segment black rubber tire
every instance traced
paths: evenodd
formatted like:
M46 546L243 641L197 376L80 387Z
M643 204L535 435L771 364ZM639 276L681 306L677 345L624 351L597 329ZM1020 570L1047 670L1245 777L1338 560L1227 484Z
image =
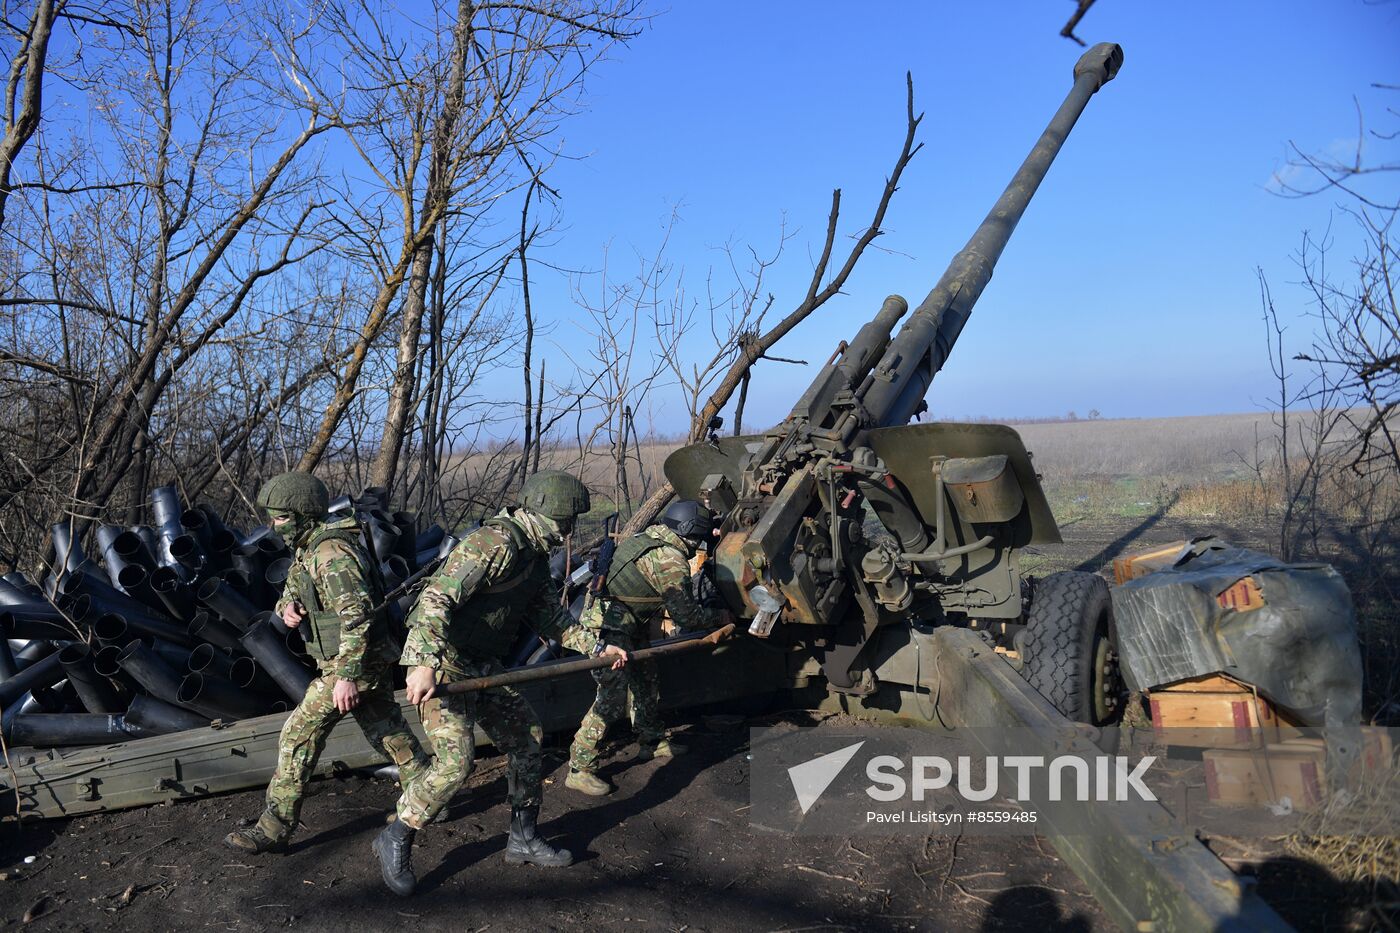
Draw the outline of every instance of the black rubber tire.
M1112 637L1111 600L1106 581L1092 573L1070 571L1053 574L1037 582L1028 616L1023 675L1058 711L1073 721L1097 725L1105 725L1096 719L1093 692L1097 681L1093 669L1097 640Z

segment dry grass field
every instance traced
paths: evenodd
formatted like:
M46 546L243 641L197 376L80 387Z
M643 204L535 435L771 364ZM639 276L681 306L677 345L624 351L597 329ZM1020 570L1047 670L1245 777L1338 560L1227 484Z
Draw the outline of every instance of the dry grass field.
M1083 516L1140 517L1158 512L1169 503L1169 514L1201 518L1266 519L1277 498L1267 487L1279 433L1269 413L1013 424L1032 452L1057 518L1066 523ZM614 508L617 469L607 450L591 450L583 456L576 446L561 445L545 452L541 465L578 470L601 501L596 512ZM663 481L663 461L676 448L676 442L645 442L630 453L626 465L632 501L637 501ZM464 477L475 477L495 462L489 454L475 454L456 464Z

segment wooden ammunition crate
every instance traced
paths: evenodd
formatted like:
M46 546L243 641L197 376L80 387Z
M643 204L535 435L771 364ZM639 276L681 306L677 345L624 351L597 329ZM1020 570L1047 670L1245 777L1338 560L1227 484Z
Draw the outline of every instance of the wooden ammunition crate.
M1277 713L1269 702L1246 686L1217 673L1149 690L1148 695L1154 732L1158 740L1170 745L1206 748L1259 748L1279 740L1279 722Z
M1237 805L1278 803L1287 797L1295 810L1307 810L1317 807L1326 796L1326 752L1321 741L1304 739L1272 744L1256 749L1210 749L1202 753L1205 770L1207 796L1211 802Z
M1361 765L1364 774L1383 775L1394 766L1394 751L1389 731L1385 728L1370 726L1362 726L1363 742Z
M1136 578L1141 577L1174 564L1190 542L1186 541L1178 541L1171 544L1149 551L1129 555L1113 561L1114 582L1119 585Z

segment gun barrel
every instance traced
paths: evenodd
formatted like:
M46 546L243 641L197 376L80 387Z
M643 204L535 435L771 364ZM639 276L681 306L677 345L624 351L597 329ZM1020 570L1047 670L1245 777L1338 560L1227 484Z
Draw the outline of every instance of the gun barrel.
M874 371L881 377L870 385L863 400L866 409L883 426L906 424L916 412L935 374L941 369L977 301L991 278L993 268L1031 199L1091 96L1115 76L1122 62L1122 49L1114 43L1099 43L1084 54L1074 68L1075 81L1071 91L987 217L890 344Z

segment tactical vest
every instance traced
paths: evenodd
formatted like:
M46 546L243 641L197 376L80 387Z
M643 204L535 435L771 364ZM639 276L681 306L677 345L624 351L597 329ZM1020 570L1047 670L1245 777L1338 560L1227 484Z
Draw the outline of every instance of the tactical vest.
M521 527L509 519L494 517L483 523L483 527L497 527L507 534L515 550L514 572L508 579L487 587L479 587L455 609L449 631L452 643L463 656L480 660L501 659L516 642L528 604L541 590L552 589L554 585L549 569L549 563L535 547Z
M639 620L644 621L662 608L662 596L645 577L638 566L638 561L652 550L674 546L649 535L641 534L626 539L618 546L604 584L606 596L621 603Z
M309 569L300 555L310 556L320 544L330 540L345 541L357 556L368 587L367 597L371 605L379 605L383 600L385 590L380 570L368 560L361 543L358 523L352 517L323 525L300 550L298 558L290 569L286 583L286 591L294 595L307 611L307 618L300 629L308 653L321 664L334 659L339 653L342 620L337 614L324 608ZM387 637L383 612L369 620L366 636L371 643Z

